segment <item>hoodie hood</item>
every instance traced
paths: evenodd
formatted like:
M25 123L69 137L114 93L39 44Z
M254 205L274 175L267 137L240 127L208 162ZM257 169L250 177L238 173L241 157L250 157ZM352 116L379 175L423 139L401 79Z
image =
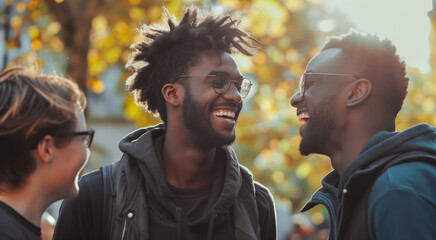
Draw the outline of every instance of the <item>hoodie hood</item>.
M155 146L157 138L164 137L166 129L163 123L155 126L139 129L124 137L120 142L119 147L122 152L131 156L137 163L144 178L147 188L147 192L151 192L156 199L156 203L160 205L160 209L164 209L167 213L162 213L162 217L168 220L172 221L176 220L178 225L182 214L181 209L168 185L162 163L160 157L160 153L157 153L155 149L160 149L161 146ZM216 194L216 201L208 204L202 215L196 219L183 219L184 224L189 226L203 224L207 227L210 224L221 224L228 220L227 211L234 203L241 187L242 181L239 165L236 156L231 148L227 147L217 148L217 154L223 154L227 159L224 178L224 184L217 188L214 183L210 194Z
M432 155L436 155L436 128L427 124L423 123L400 132L390 132L382 131L372 137L366 144L357 158L353 161L350 164L345 170L341 178L344 179L348 179L357 169L365 169L370 165L383 159L386 161L390 160L389 156L397 155L412 152L423 152Z

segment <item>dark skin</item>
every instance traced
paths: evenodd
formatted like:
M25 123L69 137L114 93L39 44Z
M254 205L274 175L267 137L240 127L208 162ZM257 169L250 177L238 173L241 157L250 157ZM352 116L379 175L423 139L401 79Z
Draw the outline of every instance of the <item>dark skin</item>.
M167 129L162 151L162 155L166 176L168 183L176 187L185 189L194 188L204 185L212 180L214 170L216 149L221 146L206 146L202 145L202 139L187 128L183 120L182 112L183 110L183 101L186 94L185 87L189 87L192 96L197 102L208 104L217 104L230 102L238 108L233 108L226 106L206 108L204 117L211 122L212 128L220 134L230 139L234 138L235 132L236 119L232 121L214 116L214 111L221 111L234 112L237 116L242 106L242 98L235 86L231 84L229 89L224 94L219 94L214 91L210 83L206 82L204 78L191 78L185 80L184 84L179 82L166 84L162 89L162 93L166 101L168 121L166 125ZM241 76L237 66L233 58L227 53L220 53L219 56L215 50L208 50L200 53L200 60L197 65L188 69L187 75L207 75L213 72L222 72L228 74L232 79L236 79ZM222 64L219 64L221 58Z
M342 49L336 48L324 50L313 58L307 66L306 72L323 73L338 73L362 76L357 79L351 79L340 81L338 77L324 77L322 81L318 79L314 81L306 91L303 98L299 91L291 98L290 103L293 107L297 108L297 115L306 112L310 115L316 115L313 109L319 107L328 96L336 95L336 100L334 106L323 106L334 112L335 120L331 130L327 137L323 139L323 145L316 148L317 150L309 153L317 153L330 156L333 168L341 175L349 164L357 157L370 138L381 131L395 131L395 117L380 106L378 97L379 93L374 89L370 81L360 74L359 65L349 61L342 53ZM300 131L303 141L307 132L311 131L310 116L308 121Z

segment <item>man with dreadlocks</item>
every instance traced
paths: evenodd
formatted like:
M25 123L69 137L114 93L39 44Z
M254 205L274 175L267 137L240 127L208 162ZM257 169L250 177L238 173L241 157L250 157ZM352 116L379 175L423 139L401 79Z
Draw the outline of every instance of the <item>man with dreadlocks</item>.
M149 111L159 114L164 124L139 129L128 135L120 142L119 147L124 154L120 161L84 176L80 181L81 189L78 197L63 203L55 233L55 239L143 239L230 240L235 239L272 240L276 239L275 210L271 195L265 187L254 181L250 172L238 163L235 153L229 145L235 140L235 127L243 102L252 84L250 80L242 76L231 54L239 52L252 57L256 49L257 41L238 28L239 18L234 15L216 16L191 7L179 24L164 8L169 30L157 25L140 27L140 33L146 39L132 44L133 53L126 67L134 73L127 81L127 90L135 96L136 103Z

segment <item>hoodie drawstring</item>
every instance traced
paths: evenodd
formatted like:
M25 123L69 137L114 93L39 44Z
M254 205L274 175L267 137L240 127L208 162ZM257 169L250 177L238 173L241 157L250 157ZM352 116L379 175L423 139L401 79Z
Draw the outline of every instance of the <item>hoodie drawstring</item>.
M183 212L182 207L181 209L180 207L176 209L176 214L177 212L176 216L177 224L177 240L182 240L182 224L183 218L182 216Z
M215 220L218 215L218 213L214 212L213 212L211 216L211 218L209 224L208 232L208 236L207 240L211 240L212 239L213 229L214 224Z

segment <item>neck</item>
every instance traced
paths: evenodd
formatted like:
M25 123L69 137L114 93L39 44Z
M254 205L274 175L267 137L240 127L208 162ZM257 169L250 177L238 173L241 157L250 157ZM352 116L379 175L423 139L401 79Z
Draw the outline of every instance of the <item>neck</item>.
M31 175L27 181L25 186L18 189L10 190L5 191L0 193L0 200L8 205L33 224L40 227L41 219L42 215L45 209L49 206L50 202L46 198L44 193L39 190L42 189L35 185L37 184L32 184L32 180L33 176Z
M198 146L192 142L192 139L182 139L172 133L171 129L167 129L165 140L162 149L162 156L167 182L176 187L188 189L189 188L195 188L203 185L209 182L212 178L213 169L215 161L216 147L205 149Z
M337 171L340 176L342 176L343 172L354 159L356 159L366 143L369 139L368 135L365 137L361 136L358 138L354 137L357 135L350 134L351 137L346 137L343 139L348 139L348 141L343 141L336 150L330 153L329 156L330 156L333 168Z
M350 127L338 140L337 147L327 155L331 158L332 166L338 173L341 177L346 168L358 157L366 143L376 134L382 131L395 131L395 121L385 121L384 123L382 119L376 119L373 121L357 122L359 123L355 125Z

